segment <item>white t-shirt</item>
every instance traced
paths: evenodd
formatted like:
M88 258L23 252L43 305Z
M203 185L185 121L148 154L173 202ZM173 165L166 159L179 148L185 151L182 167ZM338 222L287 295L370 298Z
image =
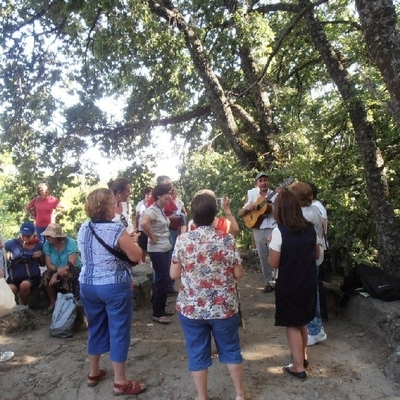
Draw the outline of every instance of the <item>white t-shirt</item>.
M305 219L313 224L317 234L317 244L320 244L320 256L316 261L316 265L319 266L322 262L324 258L324 253L322 243L323 245L323 228L321 215L318 209L312 205L302 208L302 212Z
M258 229L264 229L273 228L276 226L276 222L273 216L273 211L271 211L271 213L266 216L262 221L261 224ZM261 196L259 188L253 188L247 191L247 199L248 199L245 205L243 206L245 207L250 204L256 202L259 197ZM278 194L274 194L272 198L270 200L272 204L273 204ZM269 189L266 197L272 193L272 190Z

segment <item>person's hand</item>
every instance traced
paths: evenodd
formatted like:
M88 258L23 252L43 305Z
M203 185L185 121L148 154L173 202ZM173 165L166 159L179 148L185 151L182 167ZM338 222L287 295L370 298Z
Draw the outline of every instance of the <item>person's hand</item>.
M0 278L3 278L4 276L3 270L0 269Z
M41 257L43 253L41 252L43 251L37 250L39 251L35 251L32 255L32 258L36 259Z
M68 275L68 272L67 267L61 267L57 269L57 272L59 276L64 277Z
M50 280L49 285L52 286L58 282L58 272L57 272L55 273L54 273Z
M134 242L138 243L139 237L141 236L141 232L138 231L136 232L131 233L131 236Z
M247 211L252 211L256 209L257 208L257 204L258 203L254 202L249 204L245 207L243 208Z
M225 196L223 196L221 199L221 208L225 213L228 212L229 214L230 210L231 199Z
M272 235L270 234L267 239L267 244L269 244L270 243L272 239Z

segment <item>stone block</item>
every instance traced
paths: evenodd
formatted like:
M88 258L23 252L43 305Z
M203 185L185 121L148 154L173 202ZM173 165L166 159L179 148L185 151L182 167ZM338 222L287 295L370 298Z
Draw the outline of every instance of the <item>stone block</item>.
M18 305L9 313L0 318L0 334L9 334L15 332L26 331L30 331L36 329L36 317L33 311L27 306Z
M133 309L137 310L146 303L151 302L151 297L153 282L153 278L154 270L148 265L144 263L138 265L133 268L133 278L134 282L133 301Z
M333 308L336 311L381 338L394 352L389 356L384 368L384 371L389 378L395 382L400 382L400 301L385 302L381 300L371 297L365 297L359 294L352 296L344 307L339 307L339 301L343 295L340 289L340 283L335 281L327 285L328 302Z

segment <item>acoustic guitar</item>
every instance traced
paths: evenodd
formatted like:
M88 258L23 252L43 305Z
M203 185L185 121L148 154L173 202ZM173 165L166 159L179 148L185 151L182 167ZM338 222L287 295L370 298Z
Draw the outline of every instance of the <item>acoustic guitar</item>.
M272 210L272 205L270 202L271 198L276 194L276 190L274 190L269 193L267 197L261 196L256 200L256 207L254 210L250 211L243 216L245 224L248 228L257 228L260 226L265 215L269 215ZM278 186L281 188L285 188L295 181L292 177L289 177Z

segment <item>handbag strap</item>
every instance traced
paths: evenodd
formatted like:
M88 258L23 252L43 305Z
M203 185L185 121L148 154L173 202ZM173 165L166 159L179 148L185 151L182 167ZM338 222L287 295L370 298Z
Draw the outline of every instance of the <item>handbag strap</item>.
M105 248L112 254L116 257L131 264L133 264L133 263L128 257L125 253L110 246L101 239L96 233L93 227L91 222L89 222L89 228L91 231L93 235L104 248Z

